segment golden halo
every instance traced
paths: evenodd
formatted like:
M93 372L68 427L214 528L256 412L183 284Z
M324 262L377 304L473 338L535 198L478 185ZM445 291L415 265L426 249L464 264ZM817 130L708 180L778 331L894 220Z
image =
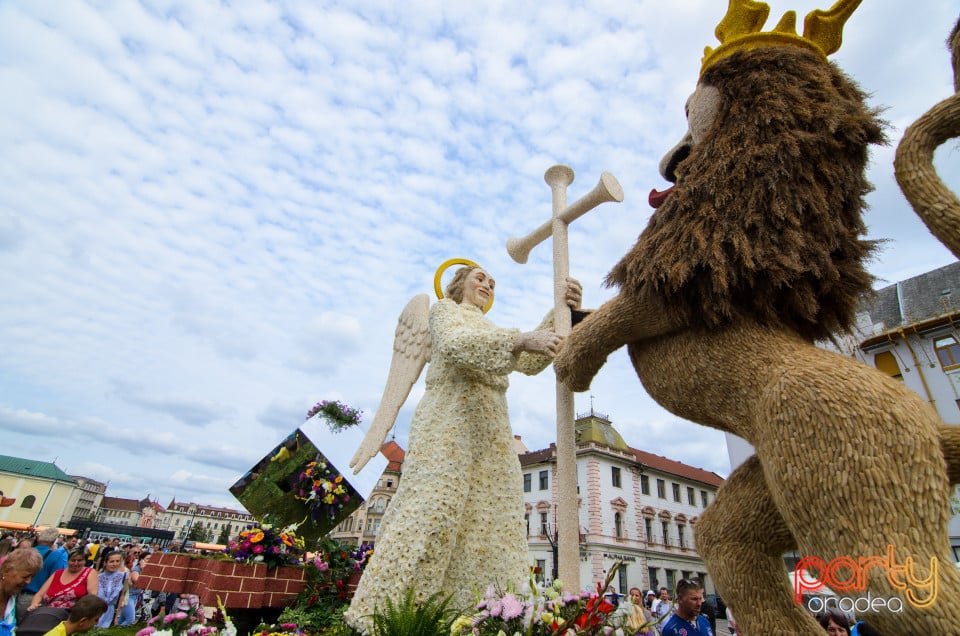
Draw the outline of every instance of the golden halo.
M481 266L475 262L468 259L460 258L454 258L446 261L441 264L436 271L434 279L434 286L436 295L438 299L443 299L444 295L442 290L441 281L442 276L446 269L454 265L464 265L473 268L481 268ZM494 299L492 295L490 299L481 311L486 314L492 306Z

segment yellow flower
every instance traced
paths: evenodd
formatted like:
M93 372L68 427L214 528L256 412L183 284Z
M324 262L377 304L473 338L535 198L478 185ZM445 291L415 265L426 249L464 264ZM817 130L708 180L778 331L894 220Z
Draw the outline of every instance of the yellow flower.
M451 626L451 636L457 636L465 631L469 632L472 628L473 619L468 616L461 616L454 621L454 622Z
M344 494L345 490L343 487L344 486L338 486L334 491L335 494Z
M332 504L334 500L334 496L331 492L331 494L327 494L323 499L323 501L327 504Z

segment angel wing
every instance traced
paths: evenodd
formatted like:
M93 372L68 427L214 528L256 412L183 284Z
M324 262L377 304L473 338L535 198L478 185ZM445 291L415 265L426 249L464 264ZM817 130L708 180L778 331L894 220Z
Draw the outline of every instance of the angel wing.
M355 475L380 451L387 433L392 427L401 408L431 355L431 341L429 327L429 296L421 293L410 300L399 316L393 347L394 351L388 376L379 407L370 428L349 464Z

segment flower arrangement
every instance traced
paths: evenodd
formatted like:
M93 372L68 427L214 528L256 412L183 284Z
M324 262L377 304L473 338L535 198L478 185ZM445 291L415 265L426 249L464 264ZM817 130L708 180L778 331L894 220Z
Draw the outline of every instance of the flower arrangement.
M630 617L616 608L604 598L603 591L610 584L619 566L619 562L609 572L605 583L597 585L596 591L584 591L572 594L562 593L562 583L558 580L545 589L539 590L531 580L531 589L536 590L528 596L509 592L503 593L493 586L488 589L484 597L478 601L475 614L461 616L455 620L451 628L451 636L495 636L499 634L508 634L528 636L565 636L598 635L634 636L647 633L655 623L647 623L632 627L628 626Z
M322 456L318 455L316 459L308 463L300 474L299 479L294 488L294 497L301 501L306 502L311 519L316 522L325 517L333 519L346 503L350 502L350 495L345 485L343 476L332 470Z
M202 609L196 613L189 613L181 611L172 613L162 617L158 616L148 620L148 626L136 632L136 636L179 636L183 635L198 636L210 636L217 633L216 627L205 625ZM160 622L161 628L157 628L154 624Z
M326 420L332 432L336 433L356 425L360 423L362 411L350 407L338 401L325 400L318 403L307 412L306 419L308 420L318 414Z
M272 624L260 624L250 636L304 636L304 631L295 623L282 623L278 625Z
M302 556L304 545L303 539L299 538L291 531L275 531L269 524L254 524L241 531L236 539L230 541L228 546L223 552L240 563L251 563L264 562L270 568L280 565L298 565L302 563Z
M310 633L321 633L342 623L342 612L349 603L348 585L350 576L361 572L373 550L367 545L356 548L325 536L319 543L317 552L306 563L306 583L302 592L280 615L280 620L295 622Z

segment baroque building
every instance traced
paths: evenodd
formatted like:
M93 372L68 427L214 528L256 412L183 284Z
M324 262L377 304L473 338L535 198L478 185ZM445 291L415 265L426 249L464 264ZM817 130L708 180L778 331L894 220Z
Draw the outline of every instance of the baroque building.
M645 589L674 586L677 578L697 576L705 581L708 593L715 591L693 542L693 528L700 513L713 498L723 479L714 473L629 447L606 417L593 413L577 419L577 458L580 499L580 538L581 582L584 586L601 581L615 560L625 563L613 584L625 595L631 586ZM514 438L522 472L529 561L539 579L549 581L555 577L556 552L555 519L556 446L529 452L518 435ZM329 536L354 545L375 543L383 514L402 477L403 448L391 440L381 450L389 462L366 502L332 531Z
M363 505L340 523L330 534L332 538L358 546L365 543L374 544L382 521L383 515L399 484L405 452L395 441L391 440L382 446L381 453L387 458L388 463L376 485Z
M610 567L618 560L624 563L612 585L623 595L633 586L646 590L666 586L672 590L679 578L697 577L704 581L708 594L715 589L696 548L692 533L699 516L712 500L723 479L717 474L628 446L606 416L592 411L575 419L580 531L580 579L582 586L603 581ZM549 581L556 576L556 446L552 443L549 448L520 454L528 541L531 563L538 578Z
M75 492L77 488L76 481L53 463L0 455L0 490L5 498L11 498L15 500L10 506L0 507L0 527L15 529L25 529L31 526L59 526L66 523L71 517L76 499Z

